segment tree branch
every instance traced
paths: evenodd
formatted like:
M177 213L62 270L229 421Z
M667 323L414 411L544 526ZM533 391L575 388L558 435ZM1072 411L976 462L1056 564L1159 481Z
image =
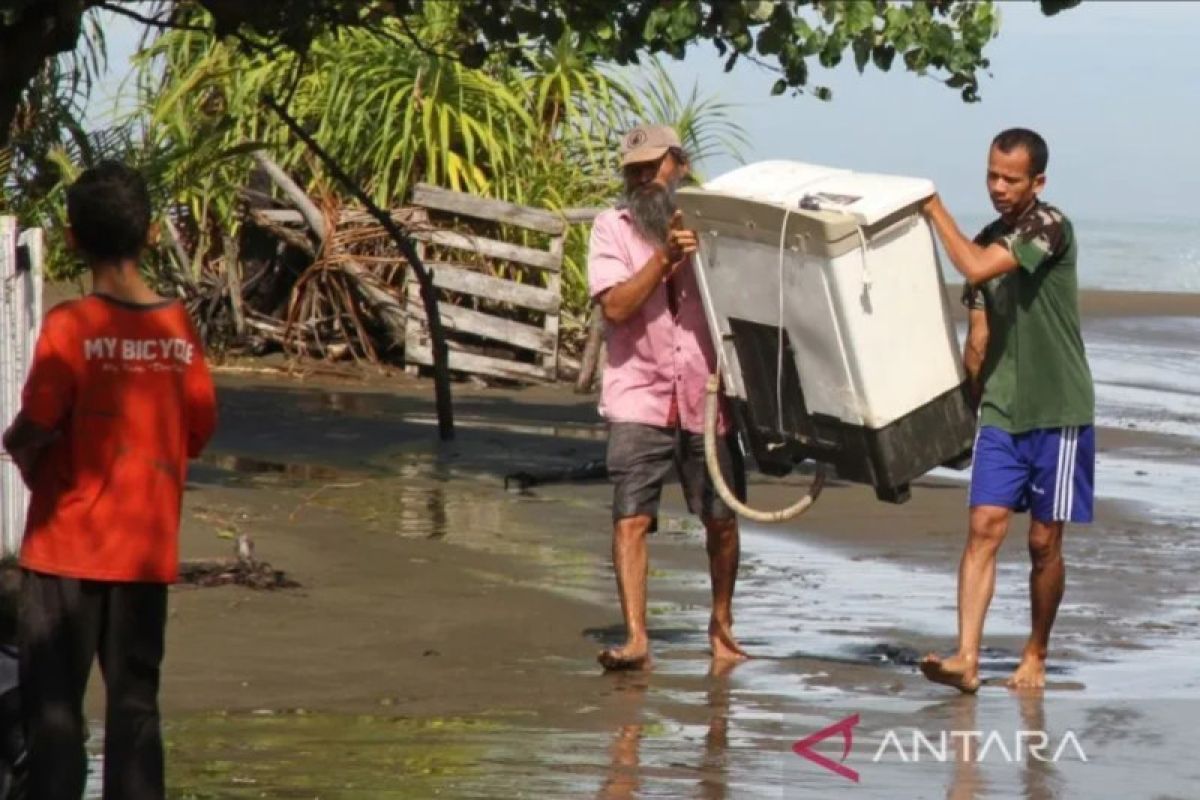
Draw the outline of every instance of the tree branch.
M261 151L256 151L251 154L256 163L285 194L300 212L306 223L321 243L325 243L329 234L326 217L308 195L274 160Z
M164 30L174 30L214 35L214 31L210 28L205 26L167 20L157 17L151 17L143 15L126 8L117 0L105 0L93 6L130 19L149 27ZM239 31L235 31L231 35L248 48L264 54L274 54L275 48L255 40Z
M413 31L406 18L403 15L394 17L403 29L406 35L408 44L416 48L427 55L437 58L443 58L457 61L461 61L456 54L440 51L428 45Z
M148 17L133 11L115 2L99 2L95 7L126 17L147 26L168 30L176 30L206 33L212 33L208 27L175 22L154 17Z

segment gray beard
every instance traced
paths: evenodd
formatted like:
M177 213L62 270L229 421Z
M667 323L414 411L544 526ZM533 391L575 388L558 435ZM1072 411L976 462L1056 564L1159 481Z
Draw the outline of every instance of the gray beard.
M626 194L623 205L630 213L635 229L648 242L658 247L666 247L667 243L671 219L677 208L674 187L665 187L655 182L650 182L634 189Z

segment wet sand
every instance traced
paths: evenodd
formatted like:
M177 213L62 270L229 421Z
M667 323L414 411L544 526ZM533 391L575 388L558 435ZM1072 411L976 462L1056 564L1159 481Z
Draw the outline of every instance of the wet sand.
M1190 797L1198 783L1188 738L1200 701L1196 570L1200 563L1200 516L1180 497L1200 445L1187 437L1187 402L1162 403L1163 426L1147 423L1148 404L1102 388L1101 431L1101 500L1097 525L1071 528L1067 538L1068 590L1052 642L1050 687L1044 696L1018 696L991 684L972 699L924 682L914 666L919 654L954 644L954 572L966 525L964 476L944 472L922 480L905 506L879 504L868 489L834 482L811 515L784 529L745 528L736 629L755 659L724 674L711 674L706 652L707 583L701 531L685 515L678 489L667 490L662 530L651 539L650 620L657 668L647 675L601 675L594 653L622 634L608 554L608 487L600 483L551 485L523 494L503 490L501 477L518 469L576 465L603 454L603 432L591 399L557 388L507 390L455 386L458 441L436 444L430 383L403 377L362 380L311 374L301 383L233 369L220 377L222 424L211 454L192 471L182 545L186 558L227 555L237 532L253 535L259 557L290 573L304 588L271 593L234 588L173 589L163 695L172 797L607 797L1019 797ZM1018 517L1005 548L985 640L984 675L993 684L1013 668L1028 624L1023 519ZM1089 320L1089 342L1129 342L1188 353L1190 330L1155 326L1187 300L1105 296ZM953 736L945 752L906 760L896 741L911 755L914 729L935 746L944 731L997 732L984 757L964 760ZM813 748L859 777L856 782L792 752L793 743L857 713L849 755L836 733ZM1057 762L1036 760L1014 740L1018 730L1048 731L1052 752L1073 732L1088 760L1066 748ZM765 507L786 502L804 476L775 481L754 475L751 498Z

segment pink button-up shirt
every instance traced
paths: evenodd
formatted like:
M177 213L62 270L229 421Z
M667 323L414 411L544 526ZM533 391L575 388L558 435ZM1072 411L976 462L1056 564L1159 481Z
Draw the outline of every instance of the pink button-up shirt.
M607 359L603 377L600 413L611 422L633 422L657 426L672 425L672 403L676 406L678 424L687 431L702 434L706 381L716 370L715 352L691 261L679 267L670 281L659 286L634 316L620 324L609 323L606 328ZM638 234L627 209L609 209L594 220L590 241L588 265L589 292L593 298L634 276L655 253L655 247ZM718 430L726 432L727 423L723 401ZM675 315L671 309L668 292L674 295Z

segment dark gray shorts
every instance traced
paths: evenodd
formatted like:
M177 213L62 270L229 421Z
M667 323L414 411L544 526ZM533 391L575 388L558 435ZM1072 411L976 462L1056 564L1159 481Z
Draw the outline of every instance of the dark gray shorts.
M607 454L607 467L610 481L614 484L613 521L634 516L649 516L655 520L651 530L656 529L659 504L664 480L673 466L681 484L689 511L705 520L722 520L734 518L734 513L716 493L705 464L703 436L681 429L620 422L610 424ZM745 499L745 473L744 460L736 438L733 434L718 439L718 456L726 482L740 499Z

